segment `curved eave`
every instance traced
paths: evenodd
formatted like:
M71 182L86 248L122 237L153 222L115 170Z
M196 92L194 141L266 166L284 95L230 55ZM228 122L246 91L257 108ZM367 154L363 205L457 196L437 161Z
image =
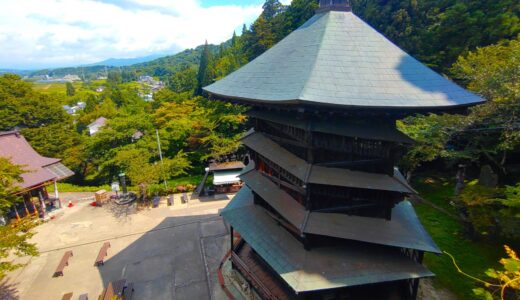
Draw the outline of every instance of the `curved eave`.
M411 113L423 113L446 112L452 112L463 111L471 107L485 103L487 100L482 100L478 102L467 103L455 105L439 106L378 106L344 105L310 101L298 99L271 100L261 99L254 99L235 96L224 95L210 92L207 88L203 89L209 94L212 99L254 107L276 107L282 110L289 110L293 111L300 110L307 110L328 111L332 109L344 112L369 111L376 113L380 113L384 114L389 113L398 113L402 114Z

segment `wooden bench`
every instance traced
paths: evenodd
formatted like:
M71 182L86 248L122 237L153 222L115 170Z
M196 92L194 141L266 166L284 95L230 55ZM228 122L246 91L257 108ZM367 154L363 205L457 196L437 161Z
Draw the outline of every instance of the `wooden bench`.
M73 295L73 293L71 292L69 293L67 293L62 296L62 300L71 300Z
M181 197L182 203L188 203L188 199L189 201L187 194L185 193L183 193Z
M71 256L73 256L73 252L71 251L67 251L62 258L57 268L54 273L53 277L64 276L63 271L66 266L68 266L68 261Z
M105 242L101 248L96 259L94 266L104 265L104 259L107 255L108 250L111 246L109 242Z
M131 299L134 290L133 283L126 284L126 279L122 279L114 282L109 282L107 288L103 290L100 296L100 300L109 300L118 299L116 300L125 299Z

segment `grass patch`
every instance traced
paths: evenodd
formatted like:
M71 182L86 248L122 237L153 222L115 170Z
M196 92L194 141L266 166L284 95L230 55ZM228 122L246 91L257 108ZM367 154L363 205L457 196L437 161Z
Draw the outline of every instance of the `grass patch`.
M169 187L175 187L179 185L185 186L189 184L196 186L201 182L204 176L202 175L195 175L193 176L185 176L168 180L167 182Z
M76 185L68 183L58 183L58 188L59 192L95 192L103 189L111 192L111 185L93 186L86 186ZM194 176L185 176L168 180L167 182L169 187L175 187L179 185L185 186L189 184L196 186L200 183L203 178L203 175L196 175ZM54 192L54 186L50 184L47 189L49 193ZM129 187L128 189L132 191L138 191L138 187ZM163 185L162 181L157 185Z
M111 187L109 185L97 186L81 186L68 183L58 183L58 191L61 192L95 192L103 189L109 191L111 191ZM47 189L49 193L54 192L54 187L55 186L51 185L47 187Z
M471 240L466 237L464 225L428 205L422 204L414 206L424 226L441 249L453 255L456 259L458 264L463 271L471 275L482 279L486 279L485 271L489 268L499 266L498 260L505 255L500 245L492 245ZM437 275L434 281L436 285L448 288L460 299L475 299L472 289L480 286L472 280L458 273L448 255L441 255L425 254L425 264ZM454 192L454 185L443 178L418 178L414 185L422 197L445 209L455 212L455 208L449 204Z

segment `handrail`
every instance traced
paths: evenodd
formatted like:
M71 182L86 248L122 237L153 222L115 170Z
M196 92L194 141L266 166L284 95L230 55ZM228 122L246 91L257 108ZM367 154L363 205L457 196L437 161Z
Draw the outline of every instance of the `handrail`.
M231 253L231 258L234 263L237 264L240 269L246 274L243 274L255 283L258 287L259 288L261 293L263 293L266 297L266 299L271 299L275 300L279 298L275 297L268 288L251 272L247 266L238 255L234 252Z

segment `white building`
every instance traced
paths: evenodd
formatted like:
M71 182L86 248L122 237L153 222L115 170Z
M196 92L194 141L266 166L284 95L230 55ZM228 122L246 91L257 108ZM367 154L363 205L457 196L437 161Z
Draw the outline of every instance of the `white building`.
M97 133L102 127L106 125L107 119L103 117L100 117L90 124L87 127L91 136Z

